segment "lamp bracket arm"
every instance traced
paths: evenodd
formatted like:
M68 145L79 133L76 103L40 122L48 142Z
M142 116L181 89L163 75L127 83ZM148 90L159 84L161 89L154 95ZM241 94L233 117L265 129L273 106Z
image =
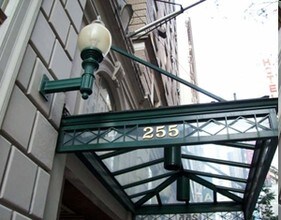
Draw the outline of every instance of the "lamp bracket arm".
M56 80L51 80L44 74L42 79L39 91L46 101L48 101L48 95L46 94L61 92L65 92L70 91L79 90L81 85L81 77L75 78L66 79Z

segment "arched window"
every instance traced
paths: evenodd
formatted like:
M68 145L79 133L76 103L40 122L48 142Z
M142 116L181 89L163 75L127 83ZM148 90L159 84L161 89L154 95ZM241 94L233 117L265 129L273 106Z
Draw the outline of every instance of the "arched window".
M94 105L93 108L93 112L106 112L113 111L115 110L114 101L113 103L112 93L109 86L107 80L102 77L97 76L96 79L96 83L94 87L94 91L96 91L96 92L92 98L95 100L96 100Z
M85 114L114 111L116 110L113 99L112 92L108 83L107 80L98 74L97 73L93 89L93 94L86 100L82 101L82 108L80 113Z

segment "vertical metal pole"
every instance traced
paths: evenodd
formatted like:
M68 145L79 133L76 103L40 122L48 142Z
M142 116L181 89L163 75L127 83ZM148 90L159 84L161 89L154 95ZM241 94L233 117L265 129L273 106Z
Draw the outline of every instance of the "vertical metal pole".
M81 53L81 57L83 61L82 64L82 66L84 70L84 72L82 76L80 90L83 99L87 99L89 95L93 94L92 93L92 89L93 85L95 79L94 72L95 71L99 68L99 64L103 59L102 53L99 49L95 48L96 49L91 48L89 49L84 49Z
M182 201L189 202L190 198L190 181L188 177L184 176L180 176L177 180L177 199L178 201Z
M181 167L181 147L177 146L171 146L173 147L168 147L164 148L164 168L168 170L179 170Z

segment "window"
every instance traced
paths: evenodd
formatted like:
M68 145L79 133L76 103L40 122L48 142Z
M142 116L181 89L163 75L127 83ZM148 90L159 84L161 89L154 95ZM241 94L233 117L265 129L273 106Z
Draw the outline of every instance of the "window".
M111 92L109 88L109 86L105 79L101 78L99 82L99 100L98 105L100 109L98 109L102 112L112 111L113 109L111 98L112 97Z
M2 10L1 8L0 11L0 25L5 21L7 17L3 11Z
M5 10L7 6L8 2L8 0L0 0L0 25L3 24L4 21L6 20L7 16L5 13Z
M104 112L115 111L115 107L113 101L112 95L109 84L108 83L105 78L98 76L100 75L96 75L96 78L95 83L93 87L93 94L88 98L90 99L85 100L81 103L82 105L82 112L79 112L84 114L93 113Z

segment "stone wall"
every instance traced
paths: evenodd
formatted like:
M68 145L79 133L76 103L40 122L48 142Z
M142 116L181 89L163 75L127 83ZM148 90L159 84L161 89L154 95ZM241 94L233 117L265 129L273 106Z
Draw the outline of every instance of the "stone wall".
M59 125L64 103L65 95L61 93L49 96L49 101L44 100L38 92L39 86L44 73L51 79L60 79L69 77L76 47L77 34L81 27L83 12L86 1L57 1L44 0L38 13L33 31L31 33L30 39L25 46L25 50L21 64L18 73L13 73L16 80L13 85L12 90L3 121L0 132L0 182L1 186L0 197L0 219L43 219L44 212L52 170Z
M280 100L281 94L281 52L281 22L280 18L281 12L281 6L279 2L278 12L279 14L278 29L278 68L278 106L278 144L278 161L280 161L281 155L281 150L280 145L281 147L281 141L280 137L281 133L281 119L280 121L281 115L281 98ZM281 174L280 163L277 165L279 166L278 169L279 182L278 187L278 208L279 216L281 213L281 180L280 178Z

